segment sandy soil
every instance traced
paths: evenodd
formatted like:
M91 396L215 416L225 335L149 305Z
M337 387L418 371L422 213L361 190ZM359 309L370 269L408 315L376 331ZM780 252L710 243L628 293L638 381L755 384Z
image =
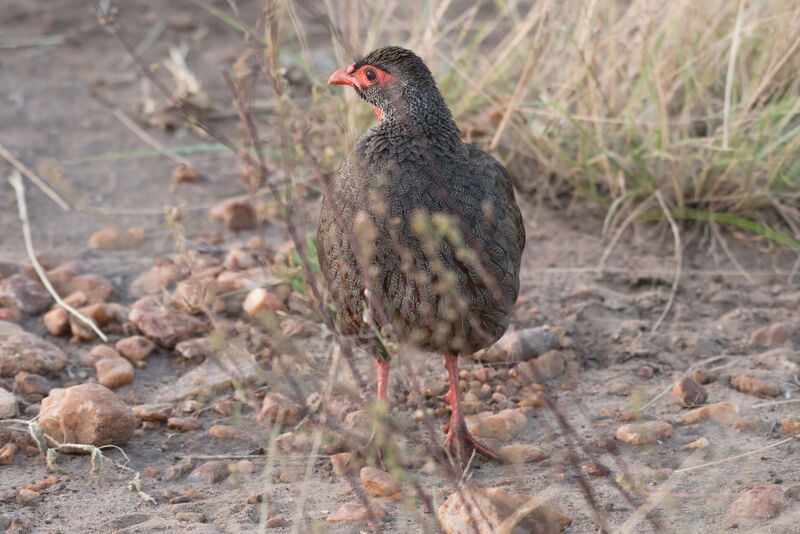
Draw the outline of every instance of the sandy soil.
M682 426L676 422L682 411L668 393L647 407L643 416L673 422L675 435L651 445L617 444L617 451L592 448L636 499L629 504L608 479L586 476L604 520L613 528L621 527L647 497L657 500L654 517L671 532L798 532L800 503L789 496L781 514L767 520L734 518L729 513L730 504L742 493L761 484L776 484L787 490L800 484L796 440L735 460L676 475L674 469L723 459L773 445L791 436L779 426L781 419L798 415L797 404L753 408L764 400L732 389L727 378L735 371L758 377L780 388L781 399L796 399L799 384L789 370L800 363L800 327L787 342L767 347L751 343L750 334L765 325L786 322L799 327L800 285L789 277L795 257L763 240L722 231L728 247L747 274L740 271L709 228L684 228L684 268L672 308L656 332L651 330L667 303L676 266L668 225L638 227L627 232L609 255L604 272L595 270L608 244L600 236L603 214L580 202L572 210L522 199L529 236L524 258L521 301L514 318L514 329L550 325L567 330L573 342L580 371L547 386L578 435L588 443L614 436L627 411L662 392L700 360L715 380L706 386L710 402L731 401L748 421L737 429L710 422ZM82 259L114 283L117 301L130 305L129 282L163 255L175 253L161 214L164 203L188 206L188 241L206 228L223 231L223 250L249 240L253 234L227 232L208 218L208 206L244 192L233 156L223 151L187 155L203 174L199 183L173 186L170 175L175 164L160 156L94 158L100 155L148 148L90 95L90 83L134 116L142 99L141 77L113 37L98 27L91 9L83 1L11 1L5 2L0 17L0 42L30 35L62 35L63 44L3 50L0 60L0 142L32 168L43 169L52 160L63 169L61 184L85 205L112 209L109 217L84 211L62 211L29 182L27 195L37 248L65 260ZM128 477L107 466L97 484L91 480L86 456L61 456L59 463L66 473L31 506L14 499L15 489L51 475L41 458L20 451L11 465L0 466L0 513L25 524L28 532L251 532L257 529L261 507L244 503L247 497L266 490L275 514L285 517L291 526L274 529L345 533L376 528L383 532L423 532L432 514L418 514L418 505L387 504L388 516L376 527L354 522L326 523L325 518L343 503L357 501L349 482L332 474L328 457L322 454L311 463L311 476L305 480L306 456L281 455L270 472L263 457L254 459L255 473L213 484L163 479L164 470L186 458L219 455L263 455L269 443L269 428L256 422L257 411L244 403L240 416L224 417L210 408L199 411L200 430L179 433L156 424L141 428L124 448L134 469L154 468L159 476L144 479L144 489L159 501L149 506L124 488ZM513 441L534 444L551 455L545 462L508 466L479 461L471 472L472 482L530 495L551 488L549 503L574 519L568 533L598 530L564 446L564 430L546 408L530 411L527 429ZM220 72L240 53L241 42L234 30L192 4L146 6L146 2L130 2L121 13L129 39L137 43L153 21L187 13L196 27L182 31L168 25L146 52L147 61L163 60L170 45L185 43L190 47L189 66L215 102L230 103ZM195 364L182 363L163 348L152 355L133 381L115 392L132 406L167 395L172 385ZM25 261L24 246L11 187L0 182L0 260ZM331 339L318 328L302 341L305 360L300 380L306 395L321 387L319 369L328 370ZM148 237L136 251L90 251L87 238L113 222L122 227L143 226ZM72 362L53 382L92 380L95 373L79 367L78 360L92 345L73 345L46 334L40 318L24 318L22 326L63 346ZM438 355L403 354L400 367L442 380L446 376ZM455 488L446 476L414 469L425 491L439 505ZM392 412L410 450L428 439L405 406ZM362 354L357 365L371 383L367 394L336 397L345 411L366 407L375 381L370 357ZM170 147L208 142L190 131L149 132ZM207 429L220 422L247 429L248 439L241 441L210 437ZM319 198L312 195L297 216L307 233L313 230ZM267 244L278 247L289 239L280 220L267 226ZM406 396L404 374L394 373L389 397ZM176 513L203 512L205 523L180 522ZM680 448L704 436L711 445L695 452ZM200 400L204 409L232 395L230 391ZM652 532L655 527L644 518L627 532ZM189 502L170 505L167 497L189 492ZM236 131L235 119L218 122L225 131ZM298 503L305 499L306 520L298 514ZM590 460L581 452L576 460L582 469ZM13 379L1 379L0 384L13 389ZM0 163L0 174L7 176L11 168Z

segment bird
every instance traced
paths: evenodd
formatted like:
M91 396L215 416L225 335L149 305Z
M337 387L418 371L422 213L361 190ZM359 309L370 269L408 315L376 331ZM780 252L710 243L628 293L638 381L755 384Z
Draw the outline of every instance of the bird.
M462 467L473 451L500 462L497 454L470 435L461 406L457 360L494 343L506 332L519 291L521 257L526 241L524 223L507 170L498 160L474 145L463 142L450 110L428 66L412 50L387 45L332 73L327 84L350 86L375 112L379 121L358 139L349 154L328 180L321 205L317 234L318 262L343 332L377 359L377 400L388 404L387 391L391 357L384 341L387 331L399 342L413 344L426 352L442 354L450 385L445 397L452 409L444 443Z

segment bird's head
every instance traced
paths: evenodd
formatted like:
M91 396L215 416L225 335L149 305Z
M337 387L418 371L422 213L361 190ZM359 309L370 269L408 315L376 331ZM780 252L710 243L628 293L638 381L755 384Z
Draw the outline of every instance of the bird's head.
M430 71L423 61L413 51L395 46L390 46L374 50L361 59L334 72L328 80L329 84L349 85L354 88L360 97L372 105L381 120L409 120L420 125L421 121L432 118L452 122L450 113Z

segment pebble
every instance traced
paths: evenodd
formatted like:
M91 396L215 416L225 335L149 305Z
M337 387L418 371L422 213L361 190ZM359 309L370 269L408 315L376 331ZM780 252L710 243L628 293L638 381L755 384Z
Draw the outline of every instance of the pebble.
M144 297L133 304L128 319L145 335L163 347L171 348L177 343L195 336L207 330L206 324L200 320L187 314L172 313L160 305L154 297Z
M649 379L653 377L655 371L653 367L649 365L644 365L638 369L637 374L639 378Z
M172 179L176 182L196 182L199 175L197 168L192 165L187 165L184 163L179 163L172 173ZM174 27L171 23L176 16L172 16L170 19L170 24L174 29Z
M88 242L89 248L108 250L121 250L134 249L140 246L143 242L145 238L144 230L140 227L134 227L127 230L121 230L114 226L102 230L92 235Z
M265 395L262 404L262 408L257 418L259 422L267 419L271 421L280 421L285 425L294 425L298 423L305 414L305 410L304 406L291 400L287 396L277 392L270 392Z
M742 495L731 505L730 514L735 517L751 519L755 518L764 519L768 519L777 516L786 504L783 492L780 486L776 485L761 485L753 488Z
M697 382L702 385L710 383L714 381L714 377L708 374L705 369L701 368L696 368L691 371L689 375Z
M490 347L476 353L473 358L488 362L518 362L532 358L551 350L562 348L566 340L563 330L545 326L517 331L509 331L503 337Z
M682 450L689 449L702 449L708 447L709 443L706 437L702 437L681 447Z
M444 531L448 534L491 534L500 531L506 519L529 502L531 496L509 494L498 488L481 488L473 486L468 486L454 493L439 507L438 514ZM517 522L513 532L526 532L548 534L556 534L564 531L571 525L572 519L544 505L540 505L532 510ZM476 509L481 510L479 514L474 513Z
M23 487L18 490L16 498L19 503L25 505L33 505L37 502L40 497L40 493L36 491L29 488Z
M200 427L200 423L198 419L194 417L182 417L169 417L167 420L167 424L168 428L177 430L182 431L191 431L196 430Z
M179 512L175 514L175 519L179 521L188 522L205 523L206 519L204 514L200 512Z
M475 379L482 383L486 383L490 381L494 378L496 374L495 370L489 367L482 367L477 369L472 373Z
M249 291L242 305L242 309L251 317L255 317L261 313L274 313L277 311L286 311L285 305L274 292L262 287L258 287Z
M276 516L268 519L264 524L265 529L277 528L288 527L289 525L288 520L281 516Z
M114 389L130 383L133 381L135 374L133 366L128 360L117 354L117 357L105 357L96 362L95 367L97 374L98 383L110 389Z
M65 367L68 360L66 354L58 347L33 334L26 332L19 326L11 323L2 322L0 326L0 377L11 377L22 371L44 375L59 371Z
M173 405L166 403L153 403L134 406L133 409L134 416L143 421L160 422L166 422L173 413Z
M719 402L691 410L679 416L676 420L682 424L693 424L705 419L713 419L728 426L732 426L740 417L734 405L729 402Z
M548 453L532 445L523 443L513 443L499 448L497 452L500 457L505 461L512 464L518 464L541 461L549 457Z
M81 365L84 367L95 367L100 360L106 358L118 358L122 356L113 348L105 344L101 344L94 347L86 354L81 357Z
M3 321L13 323L19 323L22 318L22 313L20 309L15 307L0 307L0 321Z
M185 273L183 268L178 265L170 258L163 258L158 261L156 265L139 275L131 284L130 288L132 293L136 295L152 295L166 290L173 284L184 277Z
M245 351L226 351L222 350L219 358L210 358L180 377L177 382L164 389L160 400L173 401L200 394L206 395L211 392L220 391L230 387L235 377L242 380L252 376L257 365L253 355Z
M164 475L164 481L171 481L176 479L182 474L192 469L193 465L189 459L184 459L180 463L170 467L165 470Z
M480 438L488 438L497 439L503 441L510 441L526 428L528 422L525 413L519 409L505 409L495 414L484 412L475 415L467 416L465 419L469 432L474 436Z
M209 435L216 438L223 439L232 439L246 441L250 439L242 430L232 426L219 424L217 425L213 425L208 431Z
M743 393L760 397L775 397L779 396L780 392L777 388L759 379L747 376L743 374L731 374L730 379L731 386Z
M353 473L362 469L365 464L364 458L360 456L355 456L349 452L340 453L331 455L331 463L333 471L336 476L343 477L350 473Z
M110 390L100 384L86 383L58 390L42 400L39 421L45 432L62 443L77 443L97 446L112 445L124 445L134 434L135 417L132 410Z
M183 357L183 358L190 359L196 358L203 359L213 354L213 349L211 344L211 340L207 337L202 337L185 340L180 342L175 345L175 351Z
M47 291L39 282L21 274L16 274L4 279L0 283L0 304L6 307L19 309L23 314L30 315L36 315L48 309L53 301L51 296Z
M19 447L13 442L7 442L4 446L0 447L0 465L13 465L15 455Z
M155 478L157 477L159 472L157 468L151 467L146 467L142 469L141 474L143 478Z
M368 508L360 503L345 503L335 512L329 515L325 521L329 522L354 521L368 519L373 520L385 517L387 513L383 507L376 503L371 503Z
M204 463L192 471L188 478L190 481L201 482L207 484L213 484L227 478L229 473L228 466L228 462L221 460L212 460Z
M782 428L788 432L793 434L800 435L800 418L796 417L794 418L786 418L782 419L781 424Z
M602 464L597 462L591 462L585 466L586 473L591 476L595 476L599 477L608 475L610 472L609 468Z
M43 323L50 334L59 337L68 335L71 333L69 317L69 313L63 308L58 305L43 315Z
M142 364L155 348L155 343L143 336L137 335L121 339L115 343L115 349L124 357L135 364Z
M652 444L659 440L668 438L672 436L674 432L672 425L665 421L661 420L655 420L642 423L633 423L620 426L616 433L616 438L621 441L635 445L648 444Z
M46 396L53 387L53 384L45 377L35 373L30 373L25 371L21 371L15 375L15 383L18 391L24 395L33 395Z
M390 474L374 467L367 466L362 468L360 472L360 480L371 496L376 498L383 497L393 500L402 498L401 488Z
M84 315L93 320L97 326L102 327L106 326L111 323L121 324L124 323L128 312L127 308L117 303L95 303L77 309ZM84 322L73 315L69 315L70 329L74 336L81 340L92 340L96 338L96 333Z
M796 325L792 323L787 323L776 323L762 327L753 332L750 337L750 343L754 345L769 346L781 344L785 343L791 339L797 329Z
M556 378L564 374L566 370L566 359L562 351L551 350L532 360L521 362L511 370L509 376L513 378L519 377L523 379L523 383Z
M673 386L672 391L673 397L678 404L683 407L692 407L704 403L707 399L707 393L704 387L698 383L695 379L689 376L684 376Z
M109 281L103 276L92 274L85 274L75 275L67 269L62 269L64 266L60 266L56 269L48 272L48 277L54 288L59 295L71 295L74 293L80 292L84 294L87 302L91 303L108 301L113 292L113 287Z
M241 461L232 462L228 465L228 469L229 473L234 474L252 474L254 470L254 465L252 461L248 460L239 460Z
M254 208L248 197L239 197L224 201L214 206L210 210L210 214L212 219L223 221L227 229L234 231L250 229L254 228L257 222Z

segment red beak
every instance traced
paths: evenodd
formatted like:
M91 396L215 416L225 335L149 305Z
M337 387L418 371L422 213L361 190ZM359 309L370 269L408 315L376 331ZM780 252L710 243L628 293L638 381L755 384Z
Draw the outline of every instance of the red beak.
M353 65L349 65L351 66L341 68L332 74L328 80L328 84L335 84L344 85L355 86L356 81L354 76L351 76L355 70Z

